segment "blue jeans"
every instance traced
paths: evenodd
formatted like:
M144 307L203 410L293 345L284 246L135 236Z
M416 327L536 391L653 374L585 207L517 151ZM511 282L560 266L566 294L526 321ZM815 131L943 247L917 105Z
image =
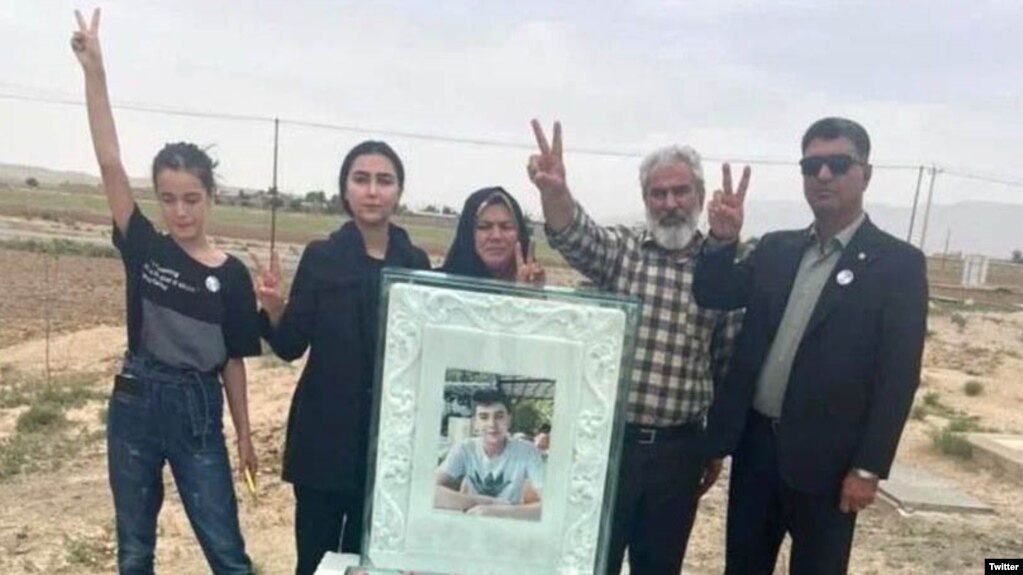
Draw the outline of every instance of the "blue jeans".
M232 475L222 429L223 397L220 381L216 375L172 368L149 358L128 356L109 402L107 430L109 479L113 495L116 519L118 569L121 574L153 574L157 519L164 497L162 471L165 461L169 463L187 515L212 571L216 574L251 574L252 569L240 531Z

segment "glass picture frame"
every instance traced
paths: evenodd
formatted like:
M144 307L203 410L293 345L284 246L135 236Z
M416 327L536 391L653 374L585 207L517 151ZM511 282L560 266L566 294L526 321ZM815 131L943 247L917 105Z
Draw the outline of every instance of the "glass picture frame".
M593 291L536 287L429 272L387 269L383 270L379 344L361 564L366 567L446 574L584 575L604 570L624 421L624 410L640 306L638 299Z

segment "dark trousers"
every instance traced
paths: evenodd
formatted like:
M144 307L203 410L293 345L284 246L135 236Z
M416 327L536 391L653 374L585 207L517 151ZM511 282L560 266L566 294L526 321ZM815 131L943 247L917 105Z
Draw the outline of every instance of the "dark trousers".
M779 548L786 532L790 534L792 541L789 572L793 575L846 574L856 515L839 512L840 484L824 493L803 493L790 488L780 476L774 427L772 421L752 410L741 440L732 460L727 523L726 574L769 575L773 573Z
M627 547L631 575L679 575L697 507L697 492L706 462L701 453L702 432L697 425L673 428L669 432L652 434L631 426L627 428L621 461L606 574L619 575Z
M116 519L118 572L125 575L151 575L154 571L154 556L157 534L157 518L164 499L163 466L169 464L187 515L211 570L218 575L250 574L252 570L240 530L232 475L222 430L223 399L220 382L216 376L172 368L146 358L128 357L109 401L107 428L108 468Z
M361 489L353 489L348 491L334 490L323 490L295 484L294 493L296 501L295 522L295 535L297 551L296 575L313 575L326 552L360 553L361 547L364 502L365 492Z

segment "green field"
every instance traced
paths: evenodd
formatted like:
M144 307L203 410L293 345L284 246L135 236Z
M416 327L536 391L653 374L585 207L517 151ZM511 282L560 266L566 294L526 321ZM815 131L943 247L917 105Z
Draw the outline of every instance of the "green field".
M69 192L50 189L0 188L0 214L102 223L109 219L106 199L98 193ZM211 212L210 234L239 239L270 240L270 213L266 209L219 205ZM277 215L277 237L282 242L303 243L325 236L339 227L344 218L333 214L301 213L278 210ZM414 243L436 257L442 256L447 250L453 237L455 221L419 216L399 216L394 220L408 231ZM546 265L564 266L564 260L548 246L540 230L537 234L537 258ZM158 207L154 199L138 196L137 201L145 214L155 221L159 220Z

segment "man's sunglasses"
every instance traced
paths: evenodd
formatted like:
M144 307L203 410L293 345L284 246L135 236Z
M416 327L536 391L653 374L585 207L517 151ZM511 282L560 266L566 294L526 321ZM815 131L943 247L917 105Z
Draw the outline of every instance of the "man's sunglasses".
M833 155L811 156L802 158L799 162L803 176L817 176L820 172L821 167L826 165L831 173L835 176L845 174L853 165L865 165L865 163L858 160L849 155L843 154L837 154Z

